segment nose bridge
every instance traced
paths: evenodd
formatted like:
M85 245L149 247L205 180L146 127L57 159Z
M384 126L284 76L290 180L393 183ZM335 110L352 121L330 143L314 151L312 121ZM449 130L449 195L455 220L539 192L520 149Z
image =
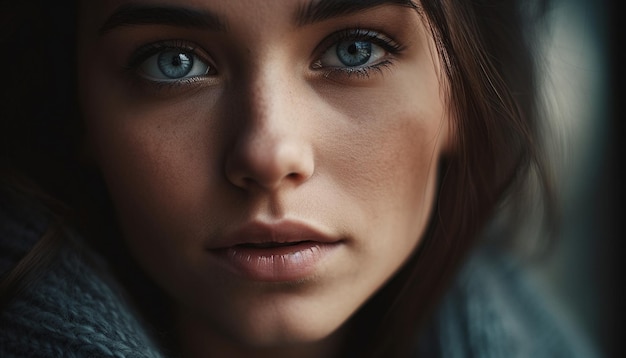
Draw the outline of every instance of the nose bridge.
M255 188L262 188L266 190L274 190L286 184L300 184L311 176L313 171L313 162L312 149L297 110L297 86L278 61L265 60L250 72L244 85L246 94L239 102L243 104L242 108L237 109L237 114L241 116L233 150L228 154L226 171L228 179L237 186L248 189Z
M287 129L294 122L287 119L291 116L291 106L295 100L292 98L293 90L289 87L291 86L290 79L283 75L279 68L279 63L275 64L268 62L267 64L259 68L251 75L248 100L250 115L249 121L252 126L262 130L272 130L276 132Z

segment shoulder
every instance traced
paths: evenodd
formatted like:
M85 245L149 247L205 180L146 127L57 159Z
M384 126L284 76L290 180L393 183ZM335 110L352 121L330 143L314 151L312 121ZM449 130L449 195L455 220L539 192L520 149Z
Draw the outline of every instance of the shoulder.
M569 317L560 310L551 297L525 269L522 265L501 251L490 249L483 249L476 252L466 263L440 305L431 326L426 330L427 350L443 357L598 357L592 346Z
M64 244L46 269L10 302L0 314L0 357L157 357L161 356L139 320L107 276L93 265L80 250L69 244ZM3 273L14 265L16 260L38 240L46 226L46 219L30 217L20 218L25 212L21 209L0 211L0 242L3 250L1 254ZM4 251L5 247L14 247L11 252Z

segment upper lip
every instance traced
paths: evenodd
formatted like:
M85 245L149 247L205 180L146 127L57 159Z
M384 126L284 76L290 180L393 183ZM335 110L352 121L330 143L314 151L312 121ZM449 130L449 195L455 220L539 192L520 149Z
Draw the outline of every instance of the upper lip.
M327 234L311 225L301 222L285 220L280 222L272 223L257 221L253 221L227 233L210 245L210 249L217 249L248 244L256 245L267 244L291 244L304 241L326 243L332 243L340 241L340 239Z

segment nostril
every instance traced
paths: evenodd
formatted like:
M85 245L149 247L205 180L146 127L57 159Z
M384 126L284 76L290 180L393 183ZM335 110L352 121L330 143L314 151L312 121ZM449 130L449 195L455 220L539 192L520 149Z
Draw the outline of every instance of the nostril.
M305 173L293 172L291 173L290 173L284 177L284 180L293 182L294 183L301 183L307 180L308 176Z
M299 185L306 181L314 171L314 164L313 151L306 142L296 141L288 135L279 135L263 131L254 136L240 138L233 149L229 151L225 163L225 175L231 183L244 189L255 189L276 190L284 184L288 186Z

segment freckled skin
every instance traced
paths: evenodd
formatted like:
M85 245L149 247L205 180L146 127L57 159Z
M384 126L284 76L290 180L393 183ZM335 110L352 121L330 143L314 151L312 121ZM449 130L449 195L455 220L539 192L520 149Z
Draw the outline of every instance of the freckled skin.
M433 207L437 160L448 147L448 118L437 60L433 58L433 45L419 15L412 9L389 5L303 27L294 26L291 19L299 1L248 2L166 1L161 3L211 10L228 20L229 32L217 34L197 30L154 25L121 27L99 37L96 26L123 1L96 1L95 7L84 7L79 26L79 85L90 153L102 172L113 201L122 232L132 254L149 276L174 299L186 351L200 354L204 344L275 348L312 344L336 332L347 319L398 270L419 243ZM344 241L336 253L317 268L314 275L296 282L276 283L251 282L228 274L207 257L206 246L250 220L277 220L286 218L307 222ZM203 82L156 90L123 67L133 50L142 43L179 37L195 43L210 55L218 75ZM329 76L311 68L318 44L333 32L358 26L384 32L405 47L384 69L371 71L369 77L334 74Z

